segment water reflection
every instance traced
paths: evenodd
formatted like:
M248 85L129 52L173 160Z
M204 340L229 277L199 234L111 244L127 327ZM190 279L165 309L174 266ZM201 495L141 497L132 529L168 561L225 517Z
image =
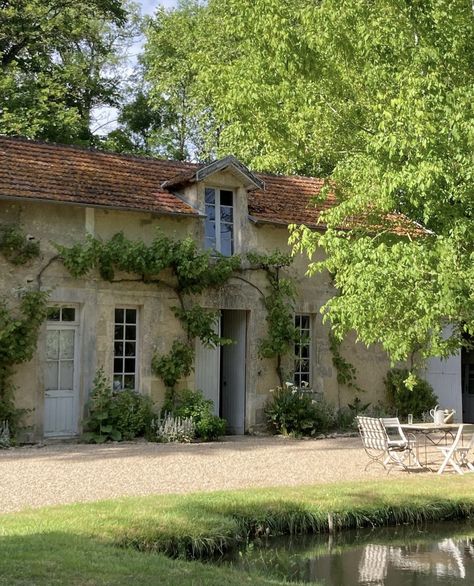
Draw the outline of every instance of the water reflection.
M233 564L247 571L271 574L276 578L301 582L322 584L326 586L398 586L402 584L412 584L418 586L430 586L437 583L447 586L474 584L474 525L463 523L449 523L420 528L404 527L353 532L345 532L330 538L322 536L297 538L271 539L257 547L252 547L234 558Z
M364 585L382 586L389 583L387 580L390 568L411 572L413 574L421 573L431 575L439 578L452 577L464 580L466 576L465 553L472 559L473 545L473 539L466 539L464 543L456 542L451 537L434 544L427 548L416 546L401 546L397 547L374 544L368 544L363 548L359 564L359 584Z

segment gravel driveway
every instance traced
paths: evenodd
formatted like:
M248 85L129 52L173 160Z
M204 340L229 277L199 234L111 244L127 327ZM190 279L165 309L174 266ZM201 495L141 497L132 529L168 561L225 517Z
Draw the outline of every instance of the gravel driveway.
M47 505L98 500L130 495L145 495L159 493L180 493L251 487L287 486L382 478L386 478L386 472L379 466L372 466L364 473L368 459L361 447L360 438L350 437L316 440L295 440L277 437L227 437L223 442L202 444L170 444L140 443L106 444L101 446L80 444L59 444L42 447L26 447L0 451L0 513ZM407 474L394 470L390 477Z

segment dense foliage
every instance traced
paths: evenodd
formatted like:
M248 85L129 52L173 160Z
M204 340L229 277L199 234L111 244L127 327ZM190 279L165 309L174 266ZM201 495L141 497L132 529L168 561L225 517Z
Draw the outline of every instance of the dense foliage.
M289 383L286 384L271 391L271 396L265 407L265 412L268 428L273 432L285 435L304 436L312 436L327 431L335 422L335 415L332 409L322 400L317 401L312 398L312 394Z
M103 370L99 368L94 379L87 408L89 416L83 421L84 429L83 439L88 442L95 443L103 443L109 440L116 441L128 440L149 434L154 416L151 399L131 390L114 391Z
M38 242L29 239L18 224L10 224L8 225L0 226L0 252L8 262L14 265L20 265L24 264L30 260L39 256L40 252L40 247Z
M329 270L340 293L326 304L325 312L340 339L353 328L365 344L381 343L395 361L417 355L448 354L460 346L463 332L474 333L474 248L472 172L473 128L474 19L472 5L465 0L436 0L405 2L386 0L374 4L361 0L302 0L294 3L287 0L212 0L198 10L198 2L188 2L172 14L161 13L149 27L144 74L156 95L166 93L166 75L161 75L159 56L168 48L161 31L184 41L184 51L170 50L176 71L188 72L186 96L192 96L193 109L208 115L207 127L218 130L218 140L209 140L207 151L221 155L233 153L254 169L329 177L336 205L323 215L322 222L330 228L323 233L299 229L292 236L296 249L312 254L318 245L326 249L328 260L311 266L311 272ZM394 211L402 212L431 230L423 237L399 238L390 233L397 218L386 214ZM162 45L155 52L154 40Z
M389 402L399 417L406 419L408 414L412 414L416 419L420 419L423 413L430 411L439 402L430 384L426 381L416 376L411 386L407 386L407 381L409 373L406 369L393 369L389 371L385 380L385 385Z
M190 419L194 422L196 437L206 441L211 441L216 440L221 436L225 434L226 428L226 421L213 414L213 401L204 398L201 391L193 391L188 389L184 389L172 395L168 394L167 399L162 409L162 415L169 413L174 417L183 420Z
M68 0L5 0L0 4L0 133L67 142L91 144L95 142L90 126L93 109L100 106L119 104L119 84L124 74L118 63L128 42L137 31L125 0L83 0L79 2Z
M8 421L11 435L15 438L24 410L16 408L14 398L15 388L11 380L16 366L30 360L35 352L39 330L46 315L46 308L47 292L29 291L20 294L19 303L9 307L4 301L0 302L0 422Z

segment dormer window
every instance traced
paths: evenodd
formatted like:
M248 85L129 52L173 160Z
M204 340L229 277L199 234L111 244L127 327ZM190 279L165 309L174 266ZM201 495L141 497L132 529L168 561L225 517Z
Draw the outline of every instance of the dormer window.
M217 251L226 256L231 256L234 251L234 229L233 206L233 192L230 190L207 187L205 190L205 211L206 215L205 226L205 248Z

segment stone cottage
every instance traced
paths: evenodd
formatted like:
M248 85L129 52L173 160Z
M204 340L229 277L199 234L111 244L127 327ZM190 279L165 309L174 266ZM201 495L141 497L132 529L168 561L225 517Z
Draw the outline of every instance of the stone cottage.
M32 361L19 367L15 375L18 406L30 409L31 439L75 436L80 432L85 403L97 368L102 366L117 386L130 387L150 396L158 404L163 401L165 388L161 380L151 373L152 353L165 352L182 329L171 308L177 304L175 292L167 286L137 282L120 275L110 283L93 274L81 279L73 278L60 262L55 262L55 243L69 245L83 241L88 233L106 241L120 231L128 238L151 242L158 229L175 240L190 236L203 248L214 248L225 255L288 250L288 223L303 223L316 229L320 209L307 204L322 187L321 179L253 173L233 157L202 165L101 152L75 147L4 137L0 138L0 225L19 224L30 238L40 242L41 257L22 266L12 266L0 254L0 293L6 302L20 290L37 285L50 292L51 310L41 332L36 353ZM251 271L244 279L236 275L223 288L204 295L200 303L219 312L221 333L236 343L218 349L208 348L198 342L193 373L180 385L200 389L215 402L215 412L228 420L230 432L240 434L250 431L262 422L264 404L278 381L274 360L259 358L259 342L267 330L263 297L268 283L261 271ZM328 327L322 323L320 308L333 293L329 275L306 278L307 260L300 256L286 271L296 283L295 326L304 336L284 366L297 384L306 383L336 407L354 400L354 391L338 384L328 340ZM382 351L345 340L342 351L358 370L358 384L364 389L363 402L377 402L383 398L383 379L390 364Z

